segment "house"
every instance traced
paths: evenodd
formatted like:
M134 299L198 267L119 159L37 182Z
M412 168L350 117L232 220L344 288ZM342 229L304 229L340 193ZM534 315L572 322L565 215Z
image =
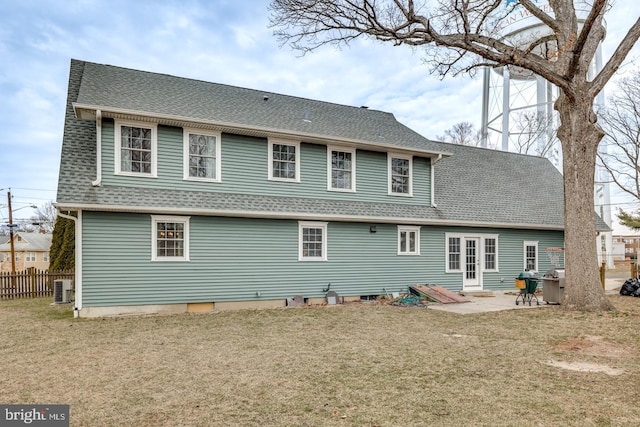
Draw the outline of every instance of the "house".
M614 256L616 256L616 259L627 260L636 260L638 255L640 252L640 235L613 235L614 247Z
M133 313L204 311L235 308L285 306L287 298L301 295L311 303L324 301L328 288L347 300L405 290L412 284L436 283L455 291L513 289L515 275L526 269L543 272L551 267L544 248L563 246L563 184L561 174L544 158L431 141L403 125L391 113L81 61L72 59L71 64L56 208L76 220L76 315L89 317Z
M22 271L31 268L35 268L39 270L47 270L49 267L49 254L52 238L51 233L29 232L18 231L13 233L14 243L15 271ZM10 236L4 236L0 242L0 272L12 272L11 251L11 243Z

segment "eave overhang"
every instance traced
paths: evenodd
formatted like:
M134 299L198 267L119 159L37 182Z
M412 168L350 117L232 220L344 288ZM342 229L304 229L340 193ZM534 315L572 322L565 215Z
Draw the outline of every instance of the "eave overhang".
M263 138L279 138L324 145L342 145L355 148L385 152L391 151L405 153L427 158L450 157L453 153L408 147L381 142L352 139L294 131L243 124L222 122L218 121L185 117L156 113L77 103L72 103L76 118L83 120L96 120L96 112L101 111L102 118L110 118L122 120L129 120L161 124L169 126L211 130L221 132Z
M83 211L160 214L231 217L250 218L279 219L308 220L371 223L383 223L421 225L495 228L506 229L518 229L563 231L565 227L557 225L522 223L511 223L431 219L408 217L397 217L330 214L319 214L304 212L282 212L209 209L196 209L190 208L133 206L63 203L57 203L53 205L60 211Z

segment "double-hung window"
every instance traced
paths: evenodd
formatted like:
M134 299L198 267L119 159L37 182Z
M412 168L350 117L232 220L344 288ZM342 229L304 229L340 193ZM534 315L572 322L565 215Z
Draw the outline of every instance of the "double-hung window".
M115 173L123 175L157 177L157 125L153 124L115 121Z
M184 180L191 180L217 182L221 182L221 134L216 132L212 132L200 130L185 129L183 138L184 142Z
M295 182L300 182L300 144L296 142L290 142L274 140L269 140L268 147L269 164L268 165L268 178L271 180Z
M43 262L49 262L49 252L44 252L43 255Z
M461 237L453 236L447 238L447 267L446 271L462 271L461 264Z
M36 256L35 252L27 252L25 257L25 261L28 262L35 262L36 260Z
M524 241L524 267L525 271L538 271L538 241Z
M327 222L319 222L299 221L299 261L327 261Z
M420 255L420 227L414 226L398 226L398 255Z
M162 216L152 215L152 261L189 261L189 217L177 216Z
M388 193L391 195L412 196L412 157L403 155L388 153Z
M484 271L492 271L496 272L499 271L498 262L498 236L497 235L493 236L483 236L482 240L484 241Z
M355 169L356 153L354 149L348 149L328 146L327 149L327 166L328 190L336 191L355 192Z

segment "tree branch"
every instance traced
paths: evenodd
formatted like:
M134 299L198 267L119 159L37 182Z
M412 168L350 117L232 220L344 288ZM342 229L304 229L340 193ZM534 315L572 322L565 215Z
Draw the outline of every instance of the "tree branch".
M639 17L629 30L623 39L617 47L614 53L609 60L604 66L600 72L593 80L590 89L590 95L594 98L600 92L615 73L638 40L640 36L640 19Z

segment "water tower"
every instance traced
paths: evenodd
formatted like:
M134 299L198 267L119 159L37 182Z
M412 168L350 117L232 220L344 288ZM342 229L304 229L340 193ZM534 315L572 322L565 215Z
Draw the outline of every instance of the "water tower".
M505 151L512 151L538 155L542 154L550 159L558 169L562 172L562 157L561 146L556 136L558 117L552 106L558 97L558 89L549 82L529 71L516 66L505 66L493 68L485 68L483 78L483 96L481 134L483 146L499 148ZM510 44L524 45L547 34L551 34L552 30L531 14L515 0L503 0L502 14L495 27L499 36ZM607 224L612 225L609 186L606 182L606 171L602 168L597 168L595 178L597 184L595 190L595 210ZM606 260L608 266L613 267L613 246L612 233L608 232L600 236L598 243L598 252L601 260ZM588 16L591 7L586 0L574 0L579 27ZM591 78L602 69L602 52L600 46L590 70ZM553 16L553 12L547 0L539 0L535 4L546 13ZM597 99L598 104L604 105L604 97L602 92ZM606 146L601 143L600 150L606 150Z

